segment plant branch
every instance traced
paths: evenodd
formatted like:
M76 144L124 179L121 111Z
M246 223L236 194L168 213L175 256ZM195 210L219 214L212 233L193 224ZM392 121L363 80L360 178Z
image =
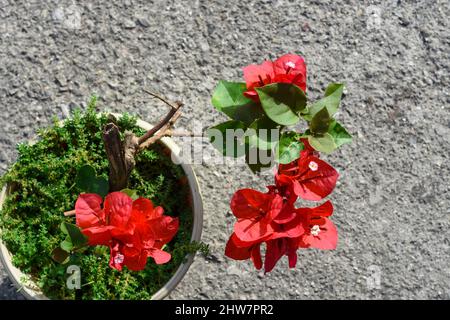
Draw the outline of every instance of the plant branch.
M72 210L64 212L64 216L68 217L70 216L74 216L76 214L75 210Z
M138 153L157 141L162 137L166 135L166 133L180 116L182 103L178 102L172 103L163 98L158 95L144 89L145 92L162 101L170 107L170 110L164 118L151 129L142 136L138 137L130 132L125 132L125 137L123 141L121 140L119 127L114 123L113 119L104 127L103 138L107 156L109 161L110 171L109 176L110 192L123 190L127 188L130 175L136 164L135 158Z
M154 136L157 132L164 128L166 130L168 129L167 124L173 124L180 115L179 112L176 118L175 116L183 105L182 103L178 101L174 103L174 104L168 101L164 98L156 94L144 89L144 93L145 92L156 98L160 100L166 104L171 107L171 108L167 115L157 124L145 134L139 138L140 150L144 149L143 145L148 146L153 143L157 140L156 138L152 143L148 143L147 139L148 140Z
M172 126L177 120L181 115L181 111L182 110L178 109L177 110L169 120L167 123L163 124L159 131L151 137L139 145L140 150L143 150L163 137L167 135L168 132Z
M197 135L196 133L189 131L175 131L171 129L169 129L165 132L165 136L172 137L205 137L202 135Z

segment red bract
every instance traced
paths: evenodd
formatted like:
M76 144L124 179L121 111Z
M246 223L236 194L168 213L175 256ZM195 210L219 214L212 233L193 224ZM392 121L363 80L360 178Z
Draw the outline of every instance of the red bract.
M234 227L234 231L227 244L225 252L226 256L236 260L242 260L251 259L257 269L262 268L263 264L260 249L262 243L266 243L266 252L264 262L265 272L270 272L275 266L278 260L285 255L289 258L289 268L295 267L297 260L297 248L335 249L337 241L337 231L333 223L327 218L333 213L333 207L330 200L315 208L294 208L298 197L308 200L320 200L327 196L335 187L338 176L337 171L324 161L319 158L319 154L303 139L304 148L301 152L299 159L291 163L279 166L278 172L275 177L275 185L268 187L269 191L265 193L250 189L239 190L233 195L230 206L233 213L237 219Z
M298 209L298 213L303 216L304 222L305 232L299 239L299 246L305 248L309 247L326 250L327 249L335 249L337 244L338 237L335 225L327 218L333 214L333 207L330 201L328 201L318 207L314 208L302 208Z
M272 271L276 264L284 255L288 255L289 268L294 268L297 262L297 258L298 240L294 238L280 238L266 242L266 253L265 257L264 266L265 273Z
M230 258L237 260L244 260L251 259L257 269L262 268L263 264L260 249L262 243L266 242L266 251L264 263L264 268L266 273L271 271L282 256L287 255L290 269L296 266L297 258L297 248L335 249L337 241L337 231L334 225L328 218L333 213L333 207L330 200L315 208L295 208L294 204L297 199L289 185L290 178L284 175L280 180L282 184L275 186L270 186L268 194L250 189L239 190L233 195L231 203L231 210L238 219L234 226L234 232L227 243L225 254Z
M280 164L275 179L278 187L286 187L297 195L303 199L308 200L317 201L321 200L330 194L333 190L339 176L338 172L330 165L326 162L318 158L315 154L318 154L305 142L305 148L301 153L300 158L288 164Z
M254 264L255 268L259 270L262 266L262 260L260 250L260 244L262 243L257 241L253 242L245 242L240 240L234 232L228 242L225 251L225 255L235 260L246 260L250 258Z
M314 208L302 208L296 209L296 214L303 222L302 234L298 237L285 237L267 241L266 244L266 252L264 264L264 268L266 273L271 271L279 260L285 255L288 257L290 268L295 268L297 261L297 254L296 252L298 248L335 249L337 244L337 231L335 226L328 218L333 213L333 206L329 200L323 204Z
M260 250L260 244L266 242L268 246L289 244L289 253L291 264L295 265L293 255L297 247L292 251L292 241L287 239L297 239L305 233L303 217L298 214L292 202L288 201L273 185L266 194L250 189L243 189L236 192L233 197L231 203L231 210L238 219L234 227L234 232L227 244L225 254L229 257L236 260L245 260L251 258L256 268L259 269L262 267L262 262ZM269 272L281 256L288 253L283 249L280 257L278 257L279 252L266 253L265 271Z
M163 207L153 207L153 203L149 199L140 198L134 201L127 195L121 192L114 192L107 195L102 208L102 198L95 194L80 194L75 206L77 224L88 238L89 245L104 245L110 247L110 266L115 269L120 270L125 266L134 271L144 270L148 257L152 257L158 265L168 262L172 257L169 253L162 251L162 247L172 239L178 230L179 224L178 219L163 215Z
M296 85L306 92L306 65L303 57L292 54L286 54L273 62L271 61L265 61L260 65L253 64L243 68L244 77L247 87L247 91L243 94L256 101L260 101L255 88L263 86L272 83L291 83Z
M265 61L260 65L252 64L248 66L243 68L244 78L247 86L247 90L244 95L256 101L260 100L259 99L257 93L255 90L256 87L260 87L274 82L275 75L272 61Z
M259 241L268 237L275 232L274 225L272 224L273 220L281 211L283 203L282 197L276 194L266 194L250 189L242 189L235 193L231 201L231 209L233 213L238 219L235 225L235 231L236 235L241 241L250 242Z

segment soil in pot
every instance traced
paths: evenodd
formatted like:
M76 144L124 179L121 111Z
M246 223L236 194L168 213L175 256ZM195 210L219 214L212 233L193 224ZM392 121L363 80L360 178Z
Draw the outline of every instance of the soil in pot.
M85 252L73 255L68 264L57 264L51 257L52 250L57 247L65 237L59 228L62 221L74 222L74 218L64 217L63 212L72 209L79 194L75 182L77 170L82 166L88 164L94 167L99 175L108 178L109 166L102 139L102 130L108 120L107 114L98 115L93 106L89 106L86 113L77 112L61 126L56 120L53 127L39 131L39 140L33 144L19 144L18 149L19 155L18 160L1 180L3 185L7 184L11 190L3 206L0 216L1 239L13 256L13 264L23 272L31 277L46 296L52 299L148 299L168 281L188 254L199 250L200 244L190 244L192 225L192 210L189 201L189 189L183 169L171 162L170 155L162 145L156 144L138 155L135 168L130 178L129 188L137 191L140 196L151 199L155 205L162 205L166 215L179 216L180 226L177 235L164 249L172 255L171 262L157 266L150 257L145 270L138 272L129 271L126 267L121 273L109 267L109 249L105 247L89 247ZM81 290L69 290L66 285L67 274L66 270L68 265L78 265L81 270ZM144 133L136 124L136 119L125 114L118 122L121 132L128 130L140 135Z

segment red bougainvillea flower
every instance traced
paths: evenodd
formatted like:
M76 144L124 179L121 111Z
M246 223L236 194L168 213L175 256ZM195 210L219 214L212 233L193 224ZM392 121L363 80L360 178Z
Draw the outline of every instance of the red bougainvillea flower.
M279 188L284 186L303 199L308 200L317 201L321 200L330 194L333 190L336 184L339 174L332 166L318 157L316 152L305 142L305 149L301 153L300 158L288 164L280 164L277 173L275 177L276 183Z
M95 194L80 194L75 206L76 222L84 234L88 237L89 245L102 245L110 247L110 266L115 269L120 270L125 266L134 271L144 270L148 258L152 257L158 265L168 262L171 258L170 254L162 250L163 246L173 238L178 230L179 224L178 219L163 215L163 207L154 207L150 200L141 198L134 201L127 195L121 192L114 192L107 195L102 207L102 198Z
M292 54L286 54L273 62L271 61L265 61L260 65L252 64L243 68L244 78L247 86L247 90L244 95L256 101L260 101L255 88L272 83L291 83L296 85L306 92L306 65L303 57Z
M302 208L296 209L296 213L303 221L303 234L297 238L280 238L273 240L266 241L266 251L264 265L265 273L270 272L275 266L279 259L287 255L289 262L289 268L295 268L297 261L297 254L296 252L298 248L315 248L324 250L329 249L336 249L338 237L336 227L328 218L333 213L333 206L329 200L323 204L314 208Z
M226 246L225 255L230 258L236 260L244 260L251 259L256 269L262 269L262 260L260 250L261 241L246 242L242 241L237 237L235 233L233 233L230 238Z
M282 197L276 194L264 193L250 189L243 189L237 191L232 198L230 206L233 213L238 219L234 227L236 236L243 242L250 242L260 241L272 235L275 231L272 221L281 211L283 206L283 201Z
M266 242L266 252L265 256L264 267L265 273L272 271L276 264L284 255L288 255L289 268L293 268L296 266L297 260L298 239L294 238L278 238L280 239L271 240Z
M264 266L265 273L270 272L275 266L279 259L285 255L288 257L290 269L296 266L297 260L297 249L304 248L335 249L337 241L337 231L335 226L328 218L333 213L333 207L330 200L315 208L295 208L293 200L298 198L292 195L292 190L286 187L289 177L285 176L286 185L269 187L269 193L263 193L250 189L239 190L234 194L230 205L233 213L238 219L234 227L234 232L231 236L226 246L225 255L236 260L244 260L251 259L256 269L260 269ZM266 243L266 251L263 265L260 249L262 243Z
M306 65L303 57L293 54L286 54L274 61L273 65L275 74L275 82L293 83L299 87L305 92L306 90L306 75L307 77Z
M247 87L247 91L243 94L247 97L257 101L259 100L257 93L255 90L256 87L260 87L274 82L275 75L272 61L265 61L260 65L252 64L243 68L244 77Z
M233 213L238 219L234 227L234 231L227 244L225 252L226 256L236 260L245 260L250 258L258 270L262 267L262 260L260 250L261 243L265 242L268 244L280 246L286 244L287 251L283 249L280 257L285 254L289 254L291 265L293 262L293 253L298 248L292 249L293 242L287 239L297 239L305 233L303 217L298 214L292 202L277 190L275 186L271 186L268 193L262 193L258 191L250 189L246 189L238 190L234 195L230 205ZM269 254L269 260L267 260L267 252L265 265L266 273L271 270L279 258L274 259L279 254L272 250L272 255Z
M313 208L301 208L297 209L298 213L303 217L304 221L305 232L299 239L299 247L306 248L315 248L325 250L331 250L336 248L338 239L337 230L334 224L327 218L333 214L333 207L331 202L328 201L317 207Z

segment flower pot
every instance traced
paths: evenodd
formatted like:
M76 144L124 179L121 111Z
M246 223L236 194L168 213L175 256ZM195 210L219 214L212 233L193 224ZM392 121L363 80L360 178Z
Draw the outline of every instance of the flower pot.
M177 160L185 174L190 192L190 200L192 216L192 226L191 241L200 242L203 223L203 211L202 200L196 176L191 166L180 160L180 149L171 138L165 137L160 140L163 146L169 149L172 154L173 159ZM12 260L12 256L4 244L0 240L0 259L8 275L12 282L23 295L28 299L43 300L48 299L39 288L31 279L28 275L26 275L13 265ZM155 293L152 295L151 299L156 300L161 300L171 293L186 274L194 258L194 254L188 254L184 262L180 264L168 282ZM0 194L0 211L9 193L9 188L7 184L2 190ZM152 126L146 122L139 120L135 125L145 130L149 130ZM116 118L121 116L115 114Z

